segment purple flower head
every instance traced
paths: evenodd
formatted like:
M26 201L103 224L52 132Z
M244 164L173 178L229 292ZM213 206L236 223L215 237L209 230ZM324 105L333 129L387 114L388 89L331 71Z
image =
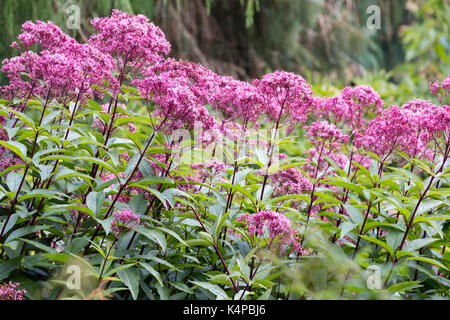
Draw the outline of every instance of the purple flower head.
M12 99L13 97L17 97L21 98L26 96L43 95L44 87L39 80L42 78L42 71L40 67L40 61L41 57L32 51L26 51L20 55L9 59L4 59L2 62L2 67L1 71L6 74L9 81L9 84L3 87L3 93L7 98Z
M348 101L343 99L341 96L330 97L314 97L314 108L316 116L323 118L337 125L340 122L344 123L348 123L350 119L349 118L350 110L351 108Z
M435 81L435 82L430 81L429 84L430 90L435 96L438 92L439 94L440 89L442 88L440 83L439 81Z
M139 225L140 225L140 220L139 216L132 212L132 211L128 209L124 209L120 212L115 212L113 216L112 226L112 230L114 234L118 237L120 233L120 232L132 229Z
M433 95L435 95L441 104L444 104L443 97L446 97L448 104L448 100L450 95L450 76L449 74L445 80L441 82L437 80L437 81L432 82L431 80L429 83L429 88Z
M132 15L114 9L110 17L95 18L90 21L97 33L92 35L89 40L89 43L97 46L100 50L113 56L119 64L118 69L122 69L125 64L129 64L135 71L147 66L154 64L162 60L162 57L170 52L170 44L166 39L164 34L160 28L149 22L148 18L143 15Z
M22 32L17 38L19 42L25 49L25 50L29 50L32 45L37 44L39 50L51 50L55 48L60 47L65 44L77 41L66 34L57 26L51 22L43 22L38 20L35 24L31 21L25 22L22 26ZM15 48L19 48L18 42L14 42L11 46Z
M0 286L0 300L24 300L24 299L23 295L27 293L27 291L25 290L21 290L17 289L20 285L20 283L16 283L10 282L9 283L1 285Z
M272 211L261 211L253 214L245 214L238 219L238 221L245 221L249 233L252 237L256 236L263 237L268 235L270 240L270 244L274 243L276 237L276 241L280 247L292 245L294 250L301 253L301 248L298 236L298 231L291 226L291 222L285 215ZM284 247L281 251L285 251Z
M308 191L312 191L312 184L310 180L297 169L293 167L287 169L279 171L271 176L272 183L276 185L276 188L274 194L276 196L280 196L290 194L302 194Z
M215 89L218 76L208 69L197 63L169 58L156 65L146 69L141 73L145 76L153 76L156 74L164 74L172 78L178 78L186 80L186 84L199 101L204 104L209 103L212 93Z
M326 121L317 121L319 122L314 122L309 126L304 126L307 130L307 135L311 136L311 143L316 146L318 146L327 141L333 149L340 149L340 143L347 143L349 139L348 135L342 133L340 129L336 128L334 124L331 124Z
M312 92L311 86L300 76L293 73L282 71L275 71L277 72L267 74L260 80L254 80L253 83L258 89L263 99L268 116L277 121L277 120L283 116L286 118L289 117L298 122L303 122L305 121L313 103Z
M43 97L47 96L55 98L67 95L79 91L83 80L82 60L78 61L71 56L53 51L41 51L41 55L37 55L31 51L27 51L16 57L4 60L2 70L6 74L9 79L9 85L4 87L4 92L7 96L12 97L38 96Z
M212 178L216 177L220 177L223 172L227 169L227 165L220 161L216 159L212 159L214 160L206 160L205 162L196 164L191 164L191 169L197 171L197 175L200 179L199 181L204 183L206 179L210 177Z
M438 134L446 130L450 130L450 124L446 115L446 109L440 106L435 105L426 100L418 99L406 102L402 107L402 110L410 116L411 126L415 127L420 130L425 131L431 134Z
M136 80L134 83L138 88L142 96L156 103L157 107L154 112L165 120L165 130L173 130L183 128L191 130L195 127L196 123L201 124L202 130L208 130L216 126L215 118L207 111L203 104L191 90L189 86L189 79L182 77L174 77L169 73L164 73L148 77L143 80Z
M381 114L369 122L364 136L361 136L355 139L354 143L356 147L363 147L367 150L376 154L383 160L387 159L394 151L399 152L405 152L410 156L414 155L417 150L417 129L411 125L411 114L401 109L396 105L392 105L387 109L383 110Z
M446 79L442 82L442 88L447 91L449 91L450 89L450 75L448 75Z
M380 95L372 88L368 85L361 85L353 88L349 87L344 88L342 92L342 98L348 101L352 101L356 104L354 111L358 111L361 109L365 109L366 112L368 109L372 109L375 111L383 107L384 105L383 101L380 99Z
M219 86L212 98L212 105L221 111L229 120L236 121L240 120L245 125L258 121L263 112L263 100L257 88L253 85L243 81L236 80L230 77L221 77Z
M91 94L95 94L102 98L103 94L99 89L95 90L91 87L94 85L101 88L105 82L108 87L115 91L118 91L118 85L117 80L112 73L115 68L115 62L111 56L100 51L97 47L87 44L80 44L76 42L69 42L58 48L53 50L53 52L61 54L72 60L79 65L82 76L82 81L78 89L80 92Z
M83 77L81 64L72 57L59 53L54 53L47 51L43 51L42 55L38 61L43 81L45 85L47 92L52 92L51 96L56 97L63 96L68 93L78 91L83 81Z
M364 118L368 113L377 111L383 109L384 104L380 97L380 95L369 86L356 86L355 88L347 87L343 89L341 96L320 98L314 98L314 103L316 115L321 117L337 125L341 124L349 126L351 132L355 132L356 133L362 130L365 124Z

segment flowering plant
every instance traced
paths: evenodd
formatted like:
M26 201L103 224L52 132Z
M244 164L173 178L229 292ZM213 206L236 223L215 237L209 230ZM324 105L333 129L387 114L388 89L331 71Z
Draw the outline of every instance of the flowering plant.
M281 299L331 297L304 276L314 272L314 260L338 278L337 282L326 276L319 281L333 282L333 298L390 298L449 297L449 178L450 134L449 79L430 82L430 89L436 96L436 102L414 99L401 105L385 106L379 94L369 86L347 87L336 97L314 97L311 85L300 75L278 70L250 83L217 74L198 64L165 57L171 48L162 31L141 14L136 16L114 10L111 16L93 19L94 34L82 45L49 22L26 22L13 47L19 55L3 61L2 71L10 81L2 90L0 105L0 271L0 299L54 299L70 297L61 280L52 281L55 273L66 267L74 256L84 259L105 296L120 299ZM375 265L381 268L381 287L367 288L364 270ZM296 154L288 153L286 148L302 138L307 147ZM73 291L72 297L91 298L97 294Z

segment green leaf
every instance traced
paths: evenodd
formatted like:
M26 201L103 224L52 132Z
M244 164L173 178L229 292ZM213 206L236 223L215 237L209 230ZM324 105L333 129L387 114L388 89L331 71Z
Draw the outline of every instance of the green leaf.
M264 201L270 198L275 188L274 186L266 184L264 188L264 193L262 196L262 201ZM256 197L257 199L261 199L261 195L262 189L263 187L261 186L256 193Z
M15 213L11 215L7 225L6 226L3 234L7 234L9 230L11 230L14 226L17 221L17 220L19 217L19 215ZM4 221L0 224L0 230L2 230L7 218L5 217Z
M114 173L117 178L118 174L118 173L116 169L104 161L101 160L93 157L88 157L84 156L80 157L67 156L63 155L51 155L41 159L41 161L47 161L51 160L66 161L73 163L75 161L85 161L96 164L110 172Z
M167 204L168 202L170 204L169 200L160 192L158 190L154 189L144 186L141 186L139 187L151 193L157 197L161 202L163 206L167 209L168 208ZM132 185L131 183L130 186Z
M32 245L37 248L45 252L53 254L57 253L57 251L55 249L41 243L37 241L31 240L29 239L19 238L19 240Z
M139 215L143 215L146 211L147 207L147 202L149 202L145 198L143 193L139 193L139 194L132 198L129 202L129 206L132 211Z
M424 186L422 181L417 175L410 171L402 168L390 167L388 168L399 173L408 178L421 190L423 190Z
M113 217L109 217L103 220L99 219L96 221L101 224L107 236L111 232L112 228L112 221Z
M44 181L48 179L52 173L53 167L54 166L46 165L37 164L37 168L39 169L40 175L41 180Z
M19 142L15 141L4 141L0 140L0 145L1 145L8 149L19 156L26 164L27 162L27 149L25 145Z
M407 282L403 282L395 284L391 286L387 289L390 292L403 292L414 289L422 287L422 285L420 285L421 281L405 281Z
M231 211L232 210L227 210L229 211L225 213L221 212L221 214L216 220L215 224L213 228L214 232L214 235L213 233L215 243L218 243L218 239L223 226L225 222Z
M56 199L60 199L60 196L66 196L65 194L58 192L50 190L44 189L35 189L22 196L17 200L20 202L27 199L36 198L45 198Z
M364 216L361 212L360 209L353 206L349 204L345 204L344 207L349 215L352 222L356 224L357 225L361 224L364 220Z
M405 261L409 260L413 260L420 261L432 264L437 266L443 269L448 271L448 268L444 265L442 264L438 261L430 258L422 257L413 256L405 259Z
M41 255L55 262L61 263L65 263L69 262L72 258L73 257L69 254L65 253L46 253Z
M419 215L429 211L443 204L445 204L443 201L439 200L429 200L422 202L417 210L416 215Z
M114 268L108 271L103 277L104 278L111 276L122 270L129 268L137 264L135 263L131 263L127 264L120 264Z
M220 286L206 282L200 281L190 281L190 282L199 287L203 288L207 290L215 295L217 300L221 300L229 298L228 297L228 295L226 293Z
M269 300L272 289L273 288L270 288L266 290L258 299L259 300Z
M128 162L125 171L124 179L127 180L132 174L138 163L141 158L141 154L135 154Z
M163 287L164 286L160 273L153 268L150 264L144 262L140 262L140 265L143 267L157 280L161 287Z
M38 226L27 226L16 230L11 233L7 239L5 243L5 244L11 242L11 241L24 236L25 235L39 231L49 228L49 226L42 226L36 225Z
M391 246L390 246L385 242L375 238L373 238L366 236L359 235L359 237L360 237L368 241L381 246L382 247L387 250L387 251L391 256L392 258L393 254L393 250Z
M100 192L90 192L86 198L86 206L90 209L91 209L93 213L98 217L103 205L105 199L105 195L103 191L98 191Z
M8 259L7 261L0 264L0 280L3 280L9 277L12 271L13 271L19 266L22 259L22 257L17 257L12 259Z
M139 165L139 169L142 174L144 178L153 176L153 169L150 164L146 159L143 159Z
M358 225L353 223L345 221L345 222L342 223L340 229L341 229L340 233L340 237L342 238L344 237Z
M156 229L152 229L141 226L142 227L137 228L136 231L141 234L158 244L161 248L164 253L167 249L167 242L163 233L160 231Z
M337 177L328 177L322 180L322 182L326 184L329 184L339 186L343 188L348 189L357 193L366 198L366 196L363 191L364 187L354 183L350 182L349 183L347 178Z
M184 197L192 199L192 197L188 194L176 188L170 188L165 190L164 190L162 194L168 200L171 207L174 207L176 203L175 195L176 196Z
M42 121L42 124L41 124L43 127L52 122L61 112L60 110L56 110L58 111L54 111L46 115L45 116ZM72 101L71 104L73 103Z
M414 251L424 247L434 242L438 241L438 239L432 238L427 238L423 239L417 239L409 241L406 241L405 246L405 251Z
M139 187L144 185L157 184L173 184L173 180L169 178L165 177L152 176L148 177L145 177L137 181L133 182L128 185L132 186L136 186Z
M27 125L34 131L36 131L36 127L34 121L29 117L25 114L13 109L9 109L8 111L15 114L15 115Z
M165 260L155 256L152 254L149 254L141 256L136 256L136 258L141 258L153 261L159 264L164 265L171 269L176 271L180 271L179 269L169 262Z
M256 148L255 151L257 159L259 163L258 163L261 168L266 168L269 162L269 158L266 151L265 151L260 148Z
M194 291L185 284L181 282L169 282L171 286L172 286L181 291L185 292L189 294L194 294Z
M129 289L131 292L132 296L134 300L137 300L138 295L139 291L139 275L136 269L134 268L128 268L118 271L118 273L117 273L119 277L123 282Z
M10 191L15 192L17 191L20 185L22 178L23 180L23 175L16 172L10 172L12 173L8 174L6 181L6 183Z
M155 229L157 229L168 234L172 236L185 246L189 246L176 232L167 228L163 227L158 227Z

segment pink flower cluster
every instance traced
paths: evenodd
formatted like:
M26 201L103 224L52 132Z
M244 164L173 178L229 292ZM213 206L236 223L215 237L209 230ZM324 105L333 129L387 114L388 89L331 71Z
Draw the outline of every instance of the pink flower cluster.
M22 32L17 38L20 43L14 42L10 45L20 51L23 47L27 52L35 44L37 45L39 50L51 50L55 48L60 47L67 43L76 42L75 40L63 32L60 28L50 21L46 22L41 21L37 20L36 23L29 21L25 22L22 26Z
M121 232L134 228L140 225L140 220L139 216L135 214L135 213L128 209L124 209L120 212L116 212L113 214L112 227L112 233L118 237Z
M173 130L182 128L193 129L197 123L201 124L203 130L207 130L213 128L216 124L214 117L208 111L205 107L203 101L197 97L198 92L191 89L191 81L189 77L176 76L171 72L163 72L149 76L143 80L137 80L133 82L138 88L142 96L158 105L154 113L163 119L165 129Z
M440 82L439 81L429 82L430 90L433 94L437 94L442 88L445 91L449 91L450 89L450 75L448 75L448 76L444 81Z
M385 159L395 151L400 152L402 151L411 154L415 147L415 129L410 126L410 122L405 113L403 113L399 107L394 105L382 111L382 113L373 120L369 122L368 127L364 136L355 140L355 145L359 148L361 146L370 151L378 155L381 159Z
M141 72L145 76L150 77L159 74L164 74L170 78L179 79L183 82L183 78L186 85L194 95L199 102L203 104L210 103L212 95L215 89L217 80L220 77L200 64L187 61L172 59L174 58L168 58L153 66L145 69Z
M394 152L404 152L410 156L423 155L430 157L432 152L428 145L432 138L437 136L450 130L450 116L448 107L442 107L434 105L425 100L416 99L405 104L401 107L393 105L383 111L374 119L369 122L365 135L357 138L354 143L357 147L362 147L376 154L381 158L387 158Z
M1 285L0 286L0 300L24 300L24 295L28 292L25 290L19 290L18 288L20 285L20 283L16 283L10 282L9 283Z
M273 73L267 74L260 80L254 80L253 83L258 89L264 101L268 116L269 116L276 121L282 116L289 117L298 122L304 122L306 119L308 114L311 110L312 102L313 102L311 85L307 84L305 79L300 76L293 73L282 71L277 71Z
M262 98L257 88L253 85L243 81L236 80L230 77L222 77L218 86L212 99L212 104L223 113L228 120L235 121L241 120L244 126L246 126L250 123L256 123L264 111Z
M196 174L200 178L201 182L205 182L205 180L209 177L220 177L221 174L226 170L228 166L222 162L216 159L212 160L206 160L204 163L192 164L191 167L192 170L197 170Z
M243 214L238 220L246 223L248 232L252 237L256 236L265 237L267 234L272 245L277 237L276 241L283 251L285 251L287 246L292 245L294 250L300 253L302 249L299 242L298 231L291 226L291 222L285 215L272 211L260 211L253 214Z
M345 125L349 127L351 133L355 133L363 129L365 122L364 118L370 113L380 110L384 107L384 102L380 99L380 95L369 86L357 86L353 88L349 87L344 88L341 95L339 96L328 98L314 97L314 106L316 115L325 119L337 125Z
M89 43L99 48L102 52L113 55L116 59L118 63L118 70L121 71L128 63L134 72L145 67L156 63L162 60L163 56L169 53L171 48L170 43L165 39L165 35L160 28L149 22L148 18L142 15L132 15L114 9L110 17L94 18L91 22L97 33L93 34L89 39Z
M312 191L312 185L311 181L296 168L292 167L287 169L279 171L272 175L271 178L272 183L276 186L274 193L275 196L280 196L290 194L302 194L308 191Z
M334 124L331 124L326 121L317 121L319 122L314 122L309 126L305 126L305 129L307 129L307 135L311 137L310 141L313 145L317 147L324 143L328 143L330 148L328 149L339 149L341 144L346 144L349 140L349 135L343 134L340 129L336 128Z
M18 37L20 45L16 42L11 45L17 49L25 48L26 50L17 57L4 60L2 70L10 80L9 85L4 87L2 92L10 98L17 97L61 98L66 96L71 99L73 95L80 93L102 95L100 90L92 88L93 85L100 86L105 82L116 91L118 86L112 75L112 71L115 67L115 63L111 56L104 54L95 47L87 44L79 44L72 38L65 34L51 22L45 23L38 21L34 24L30 20L23 25L22 32ZM35 43L38 48L37 53L29 50Z

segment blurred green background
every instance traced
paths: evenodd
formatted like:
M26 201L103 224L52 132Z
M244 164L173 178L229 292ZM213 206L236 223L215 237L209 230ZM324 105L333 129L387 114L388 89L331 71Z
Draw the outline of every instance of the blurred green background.
M19 33L22 23L28 20L52 20L65 31L80 41L86 41L92 31L89 21L96 16L108 16L114 7L134 14L141 13L148 17L163 30L172 45L171 56L201 63L220 74L232 75L241 79L248 80L278 69L299 73L313 84L315 95L333 95L347 85L369 84L380 93L387 103L401 104L412 98L430 98L428 80L443 80L450 72L449 54L450 50L450 0L65 0L0 0L3 8L0 14L2 20L0 36L0 57L4 59L15 55L9 46ZM81 26L80 30L68 30L67 23L69 15L66 10L71 4L80 7ZM367 27L367 21L373 13L366 11L371 4L380 7L381 28L372 30ZM0 81L3 85L6 80L2 73Z

